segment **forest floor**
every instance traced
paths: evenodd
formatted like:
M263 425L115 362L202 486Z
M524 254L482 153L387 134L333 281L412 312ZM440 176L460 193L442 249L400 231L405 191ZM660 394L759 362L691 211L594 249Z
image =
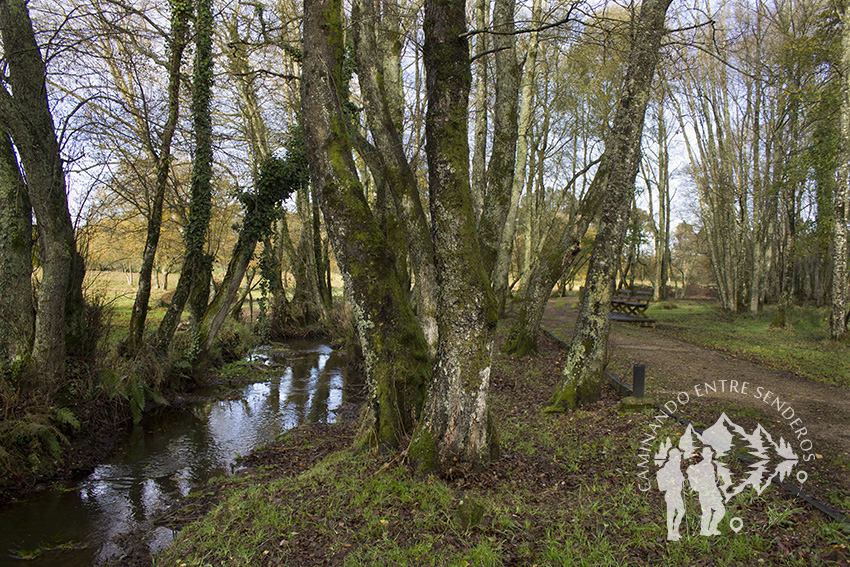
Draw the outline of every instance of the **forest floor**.
M607 386L600 402L567 414L546 414L540 411L556 388L566 351L562 343L541 334L539 356L519 359L498 354L493 365L490 402L500 435L501 457L481 472L448 479L418 478L389 454L350 451L353 424L302 426L247 459L248 470L193 494L159 521L180 533L174 545L154 558L156 566L249 565L786 565L848 564L848 528L772 484L760 494L748 489L728 502L720 536L699 536L700 511L696 495L687 491L682 542L667 542L664 497L657 489L639 491L639 446L659 412L619 413L619 396ZM750 381L750 389L762 385L787 398L811 434L813 460L798 464L808 475L804 490L846 514L850 511L850 473L846 439L829 427L846 430L846 391L818 384L664 336L664 329L649 330L617 327L612 335L612 368L621 378L634 362L648 365L648 394L663 403L685 390L694 399L678 409L696 424L706 426L723 412L749 432L760 423L775 436L789 439L798 453L794 428L776 421L777 408L739 394L697 397L693 385L722 380ZM544 325L568 341L575 314L569 306L553 300ZM132 541L120 565L151 565L145 540ZM685 428L667 419L657 435L678 438ZM749 474L745 464L729 463L736 479ZM737 534L729 528L729 519L739 518L743 527Z

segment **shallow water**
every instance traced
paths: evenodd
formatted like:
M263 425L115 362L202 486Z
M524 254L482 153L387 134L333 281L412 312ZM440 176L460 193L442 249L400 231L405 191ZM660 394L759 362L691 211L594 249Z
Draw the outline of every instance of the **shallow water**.
M252 360L280 368L280 373L269 373L269 380L245 386L239 395L229 400L209 400L192 405L181 411L146 417L141 424L134 427L116 454L79 483L35 494L0 509L0 565L88 566L97 560L120 558L122 551L110 538L149 524L150 520L168 508L175 500L214 477L231 474L238 470L237 459L299 424L310 422L334 422L346 404L358 403L363 385L347 378L344 358L326 345L315 341L291 341L280 350L272 347L260 347L251 354ZM168 528L157 528L152 532L151 549L155 551L168 545L175 535ZM57 546L62 548L41 552L34 560L24 561L19 557L35 550L46 550Z

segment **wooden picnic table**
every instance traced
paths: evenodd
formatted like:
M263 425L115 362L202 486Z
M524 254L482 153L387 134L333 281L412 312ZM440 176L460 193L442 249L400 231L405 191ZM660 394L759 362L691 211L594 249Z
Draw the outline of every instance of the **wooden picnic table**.
M623 289L617 291L611 301L612 310L609 319L617 321L637 323L643 326L655 326L655 320L646 316L646 311L649 305L651 295L651 291L641 290L633 290Z

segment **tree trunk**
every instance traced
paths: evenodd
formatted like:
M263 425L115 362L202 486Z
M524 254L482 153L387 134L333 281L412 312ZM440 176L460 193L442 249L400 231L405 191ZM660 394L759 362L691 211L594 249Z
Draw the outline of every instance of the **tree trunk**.
M471 81L464 1L425 0L425 33L424 58L427 77L426 151L428 159L430 205L438 280L440 288L438 308L439 337L437 357L422 420L414 436L409 455L420 471L450 474L454 470L475 469L496 456L498 449L494 426L487 407L493 338L497 318L494 299L479 253L469 176L468 123L468 99Z
M415 293L418 317L431 354L436 350L437 336L436 309L437 301L437 288L434 267L434 251L429 226L420 200L417 182L405 155L396 118L398 112L389 104L394 90L384 85L385 70L393 65L383 62L392 52L386 39L382 40L375 23L378 18L374 0L357 0L352 14L357 70L368 124L377 148L377 157L382 169L382 176L395 204L396 212L406 227L408 250L416 281ZM379 51L379 45L386 47Z
M209 284L212 262L204 250L208 231L211 211L211 189L213 152L212 144L211 100L213 77L212 40L214 23L211 0L198 0L196 6L196 46L193 84L192 113L195 148L192 173L191 201L188 222L184 236L186 251L182 270L171 302L157 332L157 348L161 353L167 350L188 300L197 325L207 307L209 295Z
M845 72L841 78L841 88L842 94L840 112L839 145L839 168L838 183L833 211L833 245L832 304L830 324L830 336L834 339L839 339L845 334L847 322L847 264L848 258L847 235L848 208L850 208L850 76ZM845 70L850 68L850 4L848 4L842 17L844 28L842 38L842 66Z
M31 278L32 272L32 210L11 140L5 132L0 131L0 289L4 290L0 297L0 360L15 366L28 359L32 348L35 324L35 311L33 306Z
M380 443L395 446L411 431L420 413L430 372L427 344L395 272L395 263L386 241L369 208L352 159L349 126L341 106L347 101L347 86L343 71L345 51L341 0L304 0L303 63L301 95L306 151L312 179L318 195L338 264L351 294L351 301L364 354L369 394L369 406L372 422L368 432Z
M528 282L525 288L523 301L512 326L502 352L520 357L537 352L537 341L542 317L554 286L579 255L582 241L591 222L597 215L602 202L602 189L607 181L610 164L603 156L593 181L584 198L576 210L568 219L556 243L553 233L547 234L540 252L535 258L529 270ZM584 170L576 174L570 182L570 186L593 165L595 161Z
M471 164L471 187L476 220L478 224L483 208L483 202L486 186L486 157L487 135L487 100L488 94L487 61L486 54L488 47L488 34L483 31L487 28L489 19L489 0L476 0L474 8L476 29L482 31L476 35L475 44L475 56L477 60L475 77L474 106L474 149Z
M161 135L159 154L156 158L156 181L140 269L137 292L131 314L127 348L129 354L134 354L142 343L151 290L151 281L155 258L161 231L163 206L171 164L171 146L179 116L181 75L181 65L187 40L189 11L172 2L171 42L169 63L168 116Z
M0 27L8 76L3 78L15 95L11 96L5 85L0 90L0 118L12 138L21 158L30 200L37 220L43 272L38 294L38 303L33 346L33 361L39 384L47 385L48 391L60 385L64 375L66 355L73 353L83 334L82 321L83 304L82 285L85 270L82 258L76 248L74 233L68 206L64 171L47 96L45 68L24 0L0 0Z
M521 68L517 62L514 18L515 0L495 0L493 16L493 28L497 33L492 38L496 64L494 120L494 132L483 208L478 226L478 233L483 265L488 275L492 275L496 264L503 230L510 206L512 183L515 166L518 125L518 104Z
M508 290L508 281L517 221L517 211L525 179L525 173L528 154L533 98L533 88L536 76L536 63L538 48L538 34L534 31L531 38L522 78L522 92L519 118L515 168L513 174L510 203L506 220L502 230L493 280L494 291L500 316L504 313L505 303ZM539 27L541 20L541 0L534 0L532 11L532 29Z
M245 211L238 239L233 251L224 280L218 288L212 301L207 308L198 327L198 341L200 352L196 362L203 363L212 346L216 336L228 313L236 301L240 286L258 241L268 237L272 231L279 203L288 198L298 185L303 183L299 174L291 175L289 173L304 168L302 161L290 151L287 161L283 162L275 158L269 158L263 162L253 194L244 194L241 198ZM282 293L278 290L278 297L283 297Z
M671 0L648 0L642 4L635 26L632 45L622 93L606 148L612 164L606 188L600 226L594 243L575 331L560 384L551 401L550 410L561 410L596 401L600 396L606 359L612 297L615 280L616 258L622 245L634 192L634 182L640 163L640 145L646 108L653 76L658 59L661 39L665 33L665 15Z

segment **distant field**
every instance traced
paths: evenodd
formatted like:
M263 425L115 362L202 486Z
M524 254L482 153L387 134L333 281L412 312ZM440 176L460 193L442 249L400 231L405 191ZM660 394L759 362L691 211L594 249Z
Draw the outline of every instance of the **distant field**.
M712 302L690 301L652 303L646 314L657 320L661 331L686 341L726 351L774 367L791 371L797 374L838 386L850 387L850 344L847 340L836 342L828 338L829 312L827 308L804 307L792 306L789 317L790 329L771 329L770 325L776 306L767 306L757 315L744 314L735 315L724 312Z

